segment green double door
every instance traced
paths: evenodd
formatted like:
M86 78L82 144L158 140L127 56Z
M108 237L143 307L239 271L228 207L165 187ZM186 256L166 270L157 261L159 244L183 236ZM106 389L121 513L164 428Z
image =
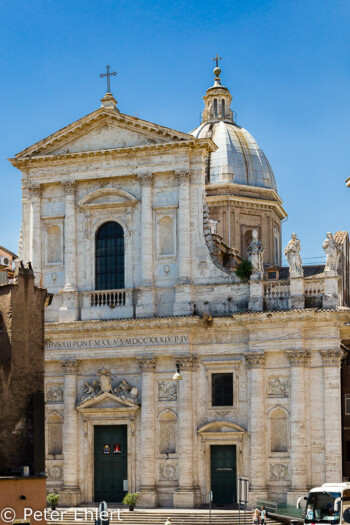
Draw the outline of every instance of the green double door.
M211 489L213 493L213 504L229 504L236 503L237 499L236 490L236 445L213 445L210 447L211 455Z
M95 426L94 435L94 475L95 501L121 502L126 491L124 491L124 480L127 480L127 425L107 425L105 426Z

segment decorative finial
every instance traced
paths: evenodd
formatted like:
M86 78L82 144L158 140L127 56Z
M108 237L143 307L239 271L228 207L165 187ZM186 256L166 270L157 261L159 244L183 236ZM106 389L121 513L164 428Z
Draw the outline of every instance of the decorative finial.
M108 64L106 67L107 72L106 74L102 74L101 72L100 76L101 78L106 77L107 77L107 93L111 93L110 84L110 77L112 76L116 76L117 74L115 71L111 73L110 72L110 67Z
M223 57L219 57L217 53L216 56L216 57L212 59L212 60L216 62L216 66L213 71L216 77L217 80L221 73L221 71L218 61L223 59L221 58Z

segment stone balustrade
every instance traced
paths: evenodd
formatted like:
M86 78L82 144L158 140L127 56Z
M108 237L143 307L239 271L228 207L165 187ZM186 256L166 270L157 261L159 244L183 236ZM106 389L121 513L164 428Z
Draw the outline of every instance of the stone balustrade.
M133 293L133 289L118 289L116 290L108 290L94 291L80 292L81 304L81 320L105 319L132 318L133 316L133 303L132 299Z

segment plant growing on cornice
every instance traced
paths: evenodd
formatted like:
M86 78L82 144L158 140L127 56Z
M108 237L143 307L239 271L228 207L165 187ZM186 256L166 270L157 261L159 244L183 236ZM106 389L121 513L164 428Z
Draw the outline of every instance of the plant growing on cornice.
M251 275L253 270L251 262L247 260L242 260L238 266L236 271L235 272L238 277L242 280L247 280L249 279Z

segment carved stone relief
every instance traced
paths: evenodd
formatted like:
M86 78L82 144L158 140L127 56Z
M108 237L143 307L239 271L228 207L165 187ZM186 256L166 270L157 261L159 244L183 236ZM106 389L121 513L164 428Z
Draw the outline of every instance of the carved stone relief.
M51 464L46 467L46 475L48 480L51 480L58 481L63 479L63 467L64 466L60 465Z
M46 394L46 401L52 403L59 402L63 402L63 390L64 389L59 386L52 386L52 385L47 387Z
M269 397L288 397L288 380L285 378L275 377L273 377L269 379L268 386L268 393Z
M138 389L129 384L127 380L124 379L118 383L116 387L112 388L112 383L111 370L102 367L98 372L99 380L94 379L92 382L84 382L85 387L78 403L79 405L104 393L111 393L121 400L128 401L136 405L137 403Z
M270 469L270 479L274 481L281 481L288 480L289 477L288 472L288 464L284 464L276 463L275 464L271 464L269 465Z
M177 383L172 381L160 381L158 384L158 401L176 401L177 399Z
M164 463L159 466L159 470L160 480L169 481L176 481L178 478L177 468L176 465L172 464Z

